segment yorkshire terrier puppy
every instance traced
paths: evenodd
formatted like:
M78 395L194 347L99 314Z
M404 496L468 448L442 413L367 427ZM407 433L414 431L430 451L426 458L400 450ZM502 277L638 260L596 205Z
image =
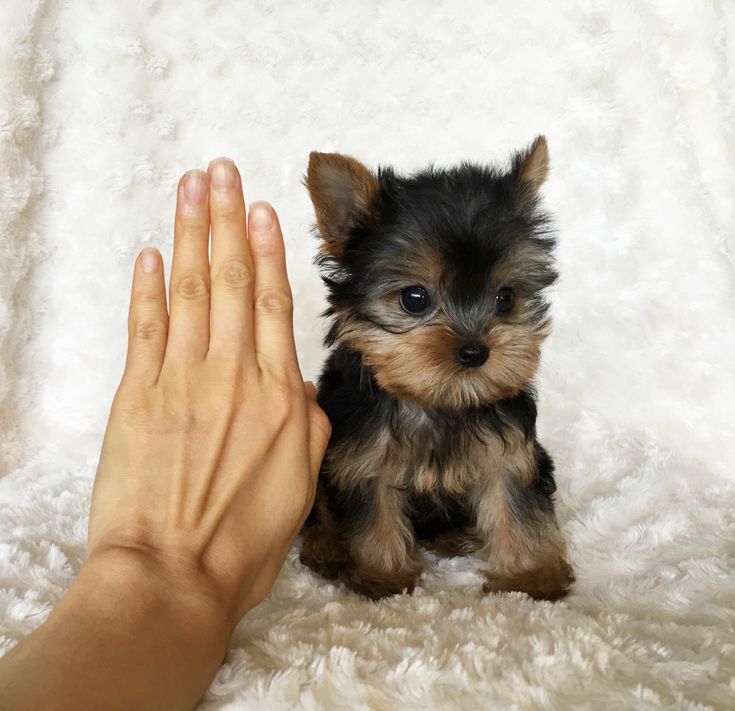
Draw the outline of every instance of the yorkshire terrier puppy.
M514 156L509 171L465 163L450 169L430 168L405 178L386 166L375 174L351 156L312 152L305 181L315 208L320 249L317 259L327 288L331 327L324 343L333 348L318 381L318 400L332 422L333 432L322 466L315 505L304 527L301 561L325 577L340 580L355 591L375 599L414 588L422 569L417 543L446 555L475 554L486 561L484 591L524 591L534 598L555 600L565 595L574 579L555 515L553 462L536 437L536 407L533 380L550 323L544 292L556 279L548 214L540 207L539 190L548 173L547 142L542 136Z

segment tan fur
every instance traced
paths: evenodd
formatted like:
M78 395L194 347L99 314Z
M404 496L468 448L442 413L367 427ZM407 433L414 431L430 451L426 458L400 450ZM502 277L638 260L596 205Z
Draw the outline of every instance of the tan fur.
M491 567L486 573L486 591L522 590L535 597L556 599L566 592L574 577L565 559L565 546L553 513L522 489L536 485L538 470L536 441L507 422L502 423L502 435L488 432L480 442L471 428L443 441L443 432L426 432L437 424L425 410L473 408L515 397L532 381L539 364L541 344L549 332L549 321L527 295L554 278L549 265L549 245L523 237L487 269L486 316L470 311L453 323L448 315L457 305L442 301L445 277L441 253L419 234L393 234L398 251L386 250L371 266L381 275L357 313L335 305L336 341L361 354L366 376L362 385L374 382L400 402L398 411L367 439L347 439L328 447L321 476L329 483L334 502L349 492L338 526L329 514L324 488L317 495L317 519L305 529L302 561L327 577L338 578L355 590L374 598L413 588L422 569L407 508L408 496L437 493L455 499L447 507L468 505L467 516L477 518L471 530L447 531L424 543L447 554L463 554L479 550ZM323 251L341 262L349 234L357 227L370 227L380 218L380 187L376 176L353 157L315 152L311 154L306 182L314 204ZM550 172L546 138L540 135L529 148L514 157L511 173L518 205L536 214L538 191ZM411 284L422 284L429 294L431 305L423 314L410 316L400 307L400 292ZM491 355L484 364L469 369L456 362L455 350L470 338L487 346ZM513 288L515 304L504 314L490 302L501 287ZM428 518L415 522L421 532L441 531L443 525ZM420 513L427 500L418 497L411 501ZM432 451L431 446L446 441L447 452ZM400 442L390 431L400 421ZM357 512L357 520L345 520L350 511Z
M378 477L386 485L401 489L411 487L421 494L436 490L452 494L462 494L507 471L511 471L526 486L534 477L535 457L532 443L518 430L508 427L504 433L505 441L496 435L491 435L485 440L470 439L461 460L447 462L440 470L428 452L415 444L415 440L410 437L397 441L386 428L372 439L359 442L349 440L329 448L326 454L324 467L334 485L346 491L351 489L364 479ZM407 427L411 418L416 418L416 427L428 426L419 407L404 403L399 416Z
M574 580L572 570L566 561L566 546L553 514L544 514L540 511L535 512L539 519L518 521L509 506L505 477L501 476L488 481L486 487L480 491L477 509L478 516L475 534L486 542L480 555L488 560L492 566L491 570L485 571L486 582L483 589L487 592L518 591L525 592L537 599L559 599L566 594ZM515 476L511 473L504 476Z
M358 442L351 440L345 440L328 448L322 466L323 470L328 473L329 479L337 488L348 491L361 481L370 478L379 477L387 484L396 484L396 468L387 466L390 453L390 436L386 429L371 439Z
M408 399L427 407L445 406L458 408L476 406L517 395L535 375L539 362L541 344L549 332L545 324L531 325L519 318L518 322L494 324L482 340L490 349L490 358L482 367L468 371L454 361L453 351L464 339L452 331L443 315L439 315L430 323L419 326L408 332L395 334L345 314L338 338L351 348L362 353L365 364L371 367L379 385L398 399ZM421 362L417 365L416 353L421 353Z
M405 566L399 569L383 570L373 567L369 568L362 565L346 550L340 537L335 531L323 526L321 522L306 527L303 532L303 539L300 557L301 562L327 579L340 580L356 591L368 597L375 599L404 592L412 592L420 575L422 568L420 561L414 558L408 559Z
M441 533L430 539L421 539L419 542L426 548L444 557L459 557L474 554L482 545L482 540L477 537L473 531L464 530L453 530Z
M432 466L427 452L413 446L410 436L398 443L386 430L370 441L340 445L329 450L325 464L331 483L348 492L366 478L378 479L377 513L366 529L345 548L323 502L323 496L317 496L318 529L306 532L302 556L304 562L327 577L338 577L366 595L379 597L412 588L421 570L421 564L415 553L413 531L402 508L404 496L409 487L419 492L441 491L458 494L475 492L477 524L472 530L449 532L423 544L444 554L461 555L476 551L491 564L491 570L486 571L486 591L520 590L538 598L556 599L564 595L574 578L565 558L565 545L553 514L537 520L517 521L509 505L506 482L511 477L522 487L533 486L536 473L536 457L533 442L516 429L505 428L505 442L493 434L485 441L472 440L455 467L450 463L440 471ZM416 427L426 426L419 408L404 403L401 416L404 423L414 419Z
M541 135L536 138L527 153L520 168L519 179L521 182L526 184L535 191L539 189L548 176L549 170L549 158L547 142L545 136Z
M402 509L402 496L395 488L381 482L378 486L377 511L368 528L352 541L352 553L358 563L367 569L382 571L398 571L411 567L414 548L414 538L410 523Z
M518 591L525 592L534 599L556 601L566 596L575 580L572 568L561 558L555 557L550 560L549 565L540 565L532 570L520 571L502 576L489 572L484 573L486 580L483 586L483 591L487 593L494 593Z
M435 251L428 249L421 249L414 245L410 261L400 261L400 282L403 286L413 284L432 285L434 289L440 284L444 271L444 267L439 256ZM396 260L394 256L388 255L382 258L376 258L373 264L376 269L388 272L395 271L396 265ZM392 293L388 295L392 307L397 306L396 294ZM402 311L397 310L403 321L407 318Z
M347 549L328 508L322 487L318 486L315 502L316 520L307 524L302 531L302 545L300 555L301 562L316 571L327 579L338 579L344 570L351 569L354 565L350 553Z
M492 277L495 288L499 288L505 285L519 275L524 275L535 269L545 269L548 258L548 248L536 242L524 241L515 245L493 266ZM512 320L518 320L517 316ZM520 316L524 314L523 309Z
M413 534L407 521L400 510L400 496L385 487L379 499L379 511L369 528L356 539L352 540L348 549L329 512L323 490L318 491L316 500L317 518L305 527L302 534L301 562L326 578L343 580L350 588L374 599L413 590L422 570L422 563L416 555Z
M494 326L485 340L490 350L490 360L481 370L488 381L487 392L493 394L495 399L514 397L533 379L539 366L541 345L547 334L546 329L540 330L535 326L529 326L526 322L516 323L500 323Z
M363 221L368 221L373 213L379 193L379 185L376 177L361 163L353 157L337 153L311 152L305 181L315 209L318 229L324 241L320 248L338 258L343 255L344 242L350 230Z

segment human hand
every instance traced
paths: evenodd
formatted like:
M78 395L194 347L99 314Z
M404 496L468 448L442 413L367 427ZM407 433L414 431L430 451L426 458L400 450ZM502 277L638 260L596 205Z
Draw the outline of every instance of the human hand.
M222 158L212 163L207 173L192 170L179 181L168 314L161 256L156 250L144 250L136 261L129 316L129 343L125 370L111 410L94 487L89 526L88 563L127 576L133 567L171 593L226 616L230 628L268 593L311 506L319 467L332 429L317 402L313 384L302 382L293 337L291 293L286 271L284 245L277 216L268 203L254 203L247 218L239 173L232 162ZM211 259L207 256L211 229Z

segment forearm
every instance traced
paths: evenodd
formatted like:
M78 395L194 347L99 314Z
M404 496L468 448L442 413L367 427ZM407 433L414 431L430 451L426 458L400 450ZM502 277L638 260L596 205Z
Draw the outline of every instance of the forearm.
M193 707L209 685L224 657L231 629L213 605L185 591L180 595L133 557L122 561L99 560L85 565L76 581L46 622L0 661L0 709L112 709L187 709Z

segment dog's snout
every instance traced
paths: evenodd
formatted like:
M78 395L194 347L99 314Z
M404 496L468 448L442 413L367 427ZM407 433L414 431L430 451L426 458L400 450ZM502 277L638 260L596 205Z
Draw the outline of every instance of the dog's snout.
M489 354L489 349L486 345L474 343L472 344L465 344L456 348L454 352L455 358L460 364L466 367L479 367L487 361Z

